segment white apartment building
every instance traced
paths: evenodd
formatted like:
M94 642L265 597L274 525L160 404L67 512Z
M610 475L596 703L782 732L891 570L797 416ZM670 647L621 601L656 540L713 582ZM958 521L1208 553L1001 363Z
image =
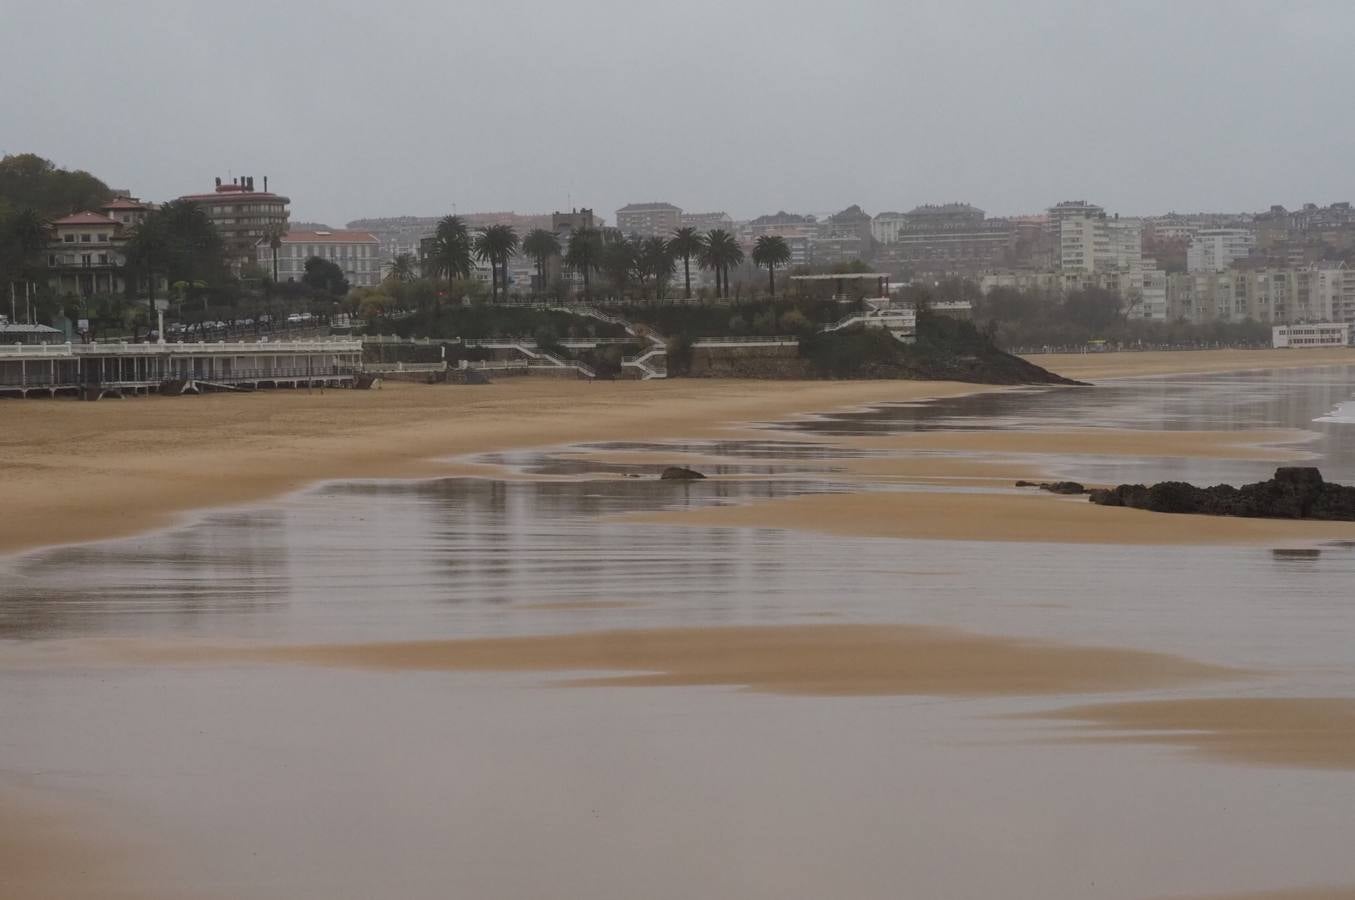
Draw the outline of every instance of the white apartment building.
M277 277L280 283L290 281L300 282L305 273L305 262L313 257L319 257L337 264L352 287L372 287L378 285L382 278L381 243L375 235L364 231L335 230L331 231L291 231L283 235L277 253L278 268ZM256 246L256 261L260 267L272 274L273 250L268 240L264 238Z
M1187 271L1192 273L1223 272L1232 266L1235 261L1247 258L1256 242L1254 233L1248 229L1236 228L1210 228L1198 230L1192 237L1187 249Z
M1111 271L1132 272L1143 269L1142 242L1142 222L1136 219L1122 219L1117 217L1105 220L1107 235L1108 254L1104 262L1104 268ZM1097 261L1099 270L1102 261Z
M1109 233L1104 218L1079 215L1067 217L1059 221L1059 267L1065 271L1092 273L1098 271L1098 260L1101 264L1100 270L1104 270L1111 254Z
M909 222L906 214L892 211L879 213L872 219L871 230L872 238L879 244L892 244L898 242L900 230Z

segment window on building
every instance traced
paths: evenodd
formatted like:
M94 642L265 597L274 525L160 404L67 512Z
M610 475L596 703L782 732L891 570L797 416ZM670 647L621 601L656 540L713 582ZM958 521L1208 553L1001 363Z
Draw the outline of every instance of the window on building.
M109 236L105 233L101 233L97 235L98 242L103 243L107 242Z
M99 256L99 265L107 265L109 261L108 254L102 252Z
M89 233L85 233L80 235L80 242L87 243L91 242L92 237Z
M63 236L64 242L69 243L75 242L75 238L74 234L67 234Z

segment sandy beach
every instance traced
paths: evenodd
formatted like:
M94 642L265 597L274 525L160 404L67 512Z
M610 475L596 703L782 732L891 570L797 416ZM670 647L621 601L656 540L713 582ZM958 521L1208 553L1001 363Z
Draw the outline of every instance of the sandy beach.
M694 381L601 383L509 378L486 388L392 384L375 391L285 392L77 403L68 401L0 403L1 553L129 535L182 522L198 510L255 504L325 480L471 475L556 485L549 478L458 458L493 451L553 447L564 461L639 466L731 464L708 443L702 452L561 449L577 442L715 439L815 444L843 453L795 460L807 478L832 480L835 492L758 497L673 511L588 516L604 529L623 523L701 526L671 529L671 545L633 551L651 561L711 551L685 546L685 532L711 543L737 543L753 561L777 543L759 532L965 542L1081 544L1078 554L1108 547L1306 547L1355 537L1355 524L1165 516L1012 488L1016 478L1057 477L1068 458L1142 457L1277 464L1308 459L1309 432L1287 429L1139 431L1127 428L975 429L844 436L755 429L749 425L872 404L962 397L994 388L959 383ZM7 677L78 674L81 691L105 681L164 679L148 696L186 686L182 720L191 723L208 690L229 707L255 677L261 692L235 722L244 732L202 738L206 747L274 747L262 776L284 789L300 766L286 749L316 758L292 723L309 720L321 747L341 746L345 727L379 736L371 754L334 764L345 779L405 752L365 718L401 705L386 698L359 710L345 694L324 721L341 730L328 738L307 704L337 702L329 693L278 693L278 720L269 722L273 681L366 677L375 690L422 690L423 705L388 733L420 736L425 710L489 722L500 702L527 703L535 691L555 697L625 696L662 707L646 690L774 703L1042 703L1050 708L1020 713L1024 744L1036 755L1070 746L1149 747L1229 767L1275 766L1329 774L1353 769L1350 700L1329 696L1253 697L1248 693L1278 675L1263 664L1128 639L1112 631L1067 640L1009 636L980 617L960 628L908 624L912 583L950 576L923 551L903 562L911 576L887 582L899 605L896 619L807 625L802 609L771 620L796 624L722 624L698 604L684 627L618 627L610 617L648 614L663 573L594 595L535 595L498 557L526 552L475 532L483 517L428 521L432 535L468 533L478 569L436 570L432 595L459 579L504 587L517 615L554 615L561 634L516 633L507 612L485 611L487 637L427 640L233 639L230 630L287 605L266 592L303 574L246 556L261 574L237 611L222 616L218 641L158 636L15 642L3 661ZM172 881L174 864L108 838L104 827L81 825L87 796L75 789L70 803L9 779L0 783L0 894L22 898L151 896L168 883L177 897L198 884ZM1351 363L1355 353L1209 352L1036 357L1042 365L1087 380ZM459 694L459 683L429 679L492 677L517 680L508 695ZM1317 889L1250 895L1256 900L1345 900L1350 891ZM168 727L171 748L194 731L161 714L155 698L140 727ZM554 547L547 578L587 578L587 561L564 560ZM234 767L233 759L216 771L186 762L185 796ZM96 716L142 694L134 687L85 713ZM866 728L916 710L893 706L858 723ZM831 587L817 597L814 615L839 615ZM18 710L36 716L42 700L18 694ZM301 564L323 541L289 548ZM173 557L147 555L151 578ZM553 748L562 730L525 740ZM154 785L173 755L141 776ZM964 493L906 489L939 485L967 488ZM229 880L203 896L234 896ZM211 786L208 801L228 806L225 792ZM535 718L502 726L514 737ZM191 628L186 605L172 621ZM754 594L762 579L739 583ZM122 734L121 719L102 730ZM461 612L448 600L438 613Z
M89 404L66 401L0 402L0 485L7 514L0 523L0 553L119 536L168 525L191 510L249 503L275 497L317 481L342 478L423 477L466 472L433 460L465 454L584 441L696 438L736 433L738 425L853 405L935 399L993 389L980 385L940 382L767 382L690 380L594 383L545 379L505 379L491 386L472 388L391 383L376 391L318 391L117 400ZM1038 362L1073 377L1088 379L1154 374L1333 364L1355 360L1347 351L1187 351L1039 357ZM923 435L891 442L900 447L965 450L1002 448L1012 452L1146 452L1211 454L1210 441L1244 442L1247 437L1193 438L1125 434L1114 436ZM1029 466L1012 466L1016 478L1029 473Z

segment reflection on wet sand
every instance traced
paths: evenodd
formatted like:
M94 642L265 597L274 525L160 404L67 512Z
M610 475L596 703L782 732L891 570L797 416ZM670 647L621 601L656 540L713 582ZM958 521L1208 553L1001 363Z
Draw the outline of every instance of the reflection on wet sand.
M1355 900L1355 887L1320 887L1318 888L1298 888L1291 890L1268 891L1221 895L1217 894L1207 896L1177 897L1170 900Z
M149 662L202 663L261 662L398 670L530 672L623 671L648 673L569 681L573 685L634 686L727 685L774 693L818 695L881 695L988 696L1110 692L1164 686L1245 674L1239 671L1155 653L1013 640L937 629L900 626L820 625L769 628L673 629L597 632L494 639L274 647L125 648L130 659Z
M1355 769L1355 698L1268 697L1264 698L1219 698L1143 701L1081 706L1042 714L1038 717L1077 721L1097 730L1112 729L1123 734L1088 737L1093 742L1149 742L1184 747L1212 757L1235 762L1326 769Z
M0 723L21 722L0 732L0 817L12 810L9 775L76 806L34 829L0 829L0 898L16 894L4 862L31 853L58 886L17 896L115 896L124 876L182 897L164 866L184 865L230 897L720 897L760 898L954 896L1142 898L1355 881L1348 840L1352 796L1340 697L1352 695L1352 547L1307 534L1222 535L1189 517L1165 517L1017 491L1002 479L1061 476L1086 482L1267 477L1276 460L1317 455L1333 480L1350 480L1351 446L1319 422L1349 369L1029 392L818 417L770 432L712 424L763 415L766 394L618 425L569 408L569 423L537 427L561 406L556 394L529 386L456 396L501 407L490 432L476 409L403 449L375 434L359 444L399 455L477 454L444 481L332 483L269 506L223 512L171 531L11 559L0 571ZM94 864L115 831L85 809L102 807L152 833L152 848L123 873ZM1188 692L1325 698L1227 711ZM713 480L671 485L646 477L668 461L699 461ZM916 399L927 391L862 389L857 399ZM669 516L711 517L713 527L671 528ZM89 884L76 884L72 858L88 859ZM525 411L512 397L536 391L540 408ZM163 455L142 461L162 480Z
M1263 544L1286 541L1313 542L1355 537L1355 523L1159 514L1147 511L1096 506L1079 497L1067 498L1044 495L998 495L983 493L901 491L795 497L746 505L625 515L621 521L707 528L803 529L831 535L961 541L1012 541L1041 543L1166 545Z

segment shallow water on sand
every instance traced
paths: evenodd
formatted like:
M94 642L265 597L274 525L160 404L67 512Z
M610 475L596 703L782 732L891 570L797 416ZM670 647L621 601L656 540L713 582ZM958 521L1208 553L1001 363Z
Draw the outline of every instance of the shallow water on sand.
M330 483L269 506L208 514L190 525L141 537L30 554L0 564L0 794L9 781L95 803L151 848L140 872L145 885L229 897L887 897L1136 898L1355 882L1348 838L1355 824L1355 771L1248 766L1152 744L1062 742L1069 726L1007 715L1124 698L1355 696L1355 548L1332 544L1292 554L1262 548L1083 546L840 538L774 529L713 529L620 523L612 514L848 489L842 481L806 469L861 455L832 447L833 435L947 427L1201 429L1309 427L1323 436L1308 448L1331 478L1350 472L1352 441L1309 421L1351 394L1352 369L1132 381L1091 389L1009 393L820 418L794 426L823 436L820 446L769 439L663 446L726 459L727 479L682 484L610 477L643 469L559 466L551 453L512 453L492 461L567 480ZM116 664L61 652L90 638L305 643L484 637L599 630L825 623L908 623L1081 644L1158 651L1253 671L1233 681L1110 695L996 698L765 696L728 687L566 688L553 675L351 670L234 664ZM1263 478L1274 463L1069 459L1079 473L1240 472Z

